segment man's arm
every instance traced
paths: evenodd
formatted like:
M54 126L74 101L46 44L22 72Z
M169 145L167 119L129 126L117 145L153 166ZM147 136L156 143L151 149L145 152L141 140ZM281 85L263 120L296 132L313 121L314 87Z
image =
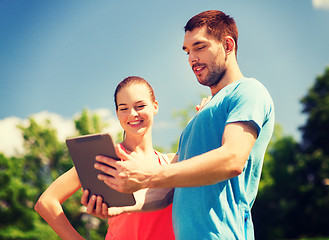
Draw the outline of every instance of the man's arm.
M214 184L237 176L242 173L245 164L257 137L257 132L253 122L234 122L226 125L222 139L222 146L216 149L184 161L156 168L147 166L139 166L138 160L126 154L118 148L116 148L118 156L125 161L118 161L102 156L97 157L97 161L108 164L115 169L99 164L95 164L96 168L112 176L99 175L99 179L104 181L108 185L118 191L123 192L132 192L144 188L163 188L186 187L193 187Z
M244 122L235 122L227 125L224 131L221 147L179 163L167 166L158 170L154 175L152 175L147 186L151 188L154 187L193 187L214 184L237 176L242 173L245 163L247 160L257 137L257 133L250 123Z

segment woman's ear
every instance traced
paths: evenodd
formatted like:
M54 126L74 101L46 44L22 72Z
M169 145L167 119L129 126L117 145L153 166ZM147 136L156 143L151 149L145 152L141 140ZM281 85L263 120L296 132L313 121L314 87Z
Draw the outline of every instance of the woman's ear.
M154 108L153 115L156 115L158 112L159 106L157 101L155 100L153 104Z

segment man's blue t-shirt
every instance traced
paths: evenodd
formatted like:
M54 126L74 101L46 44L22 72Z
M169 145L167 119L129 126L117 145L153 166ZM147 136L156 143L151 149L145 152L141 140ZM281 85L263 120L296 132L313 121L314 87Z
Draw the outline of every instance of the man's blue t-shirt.
M188 124L181 135L178 152L179 162L221 147L222 137L226 124L242 121L249 121L253 122L258 133L257 139L241 174L231 179L212 185L197 187L175 188L173 204L173 221L176 240L181 240L237 239L254 239L253 223L251 217L251 209L257 193L265 151L272 135L274 124L274 108L272 98L266 89L259 81L249 78L243 78L221 89L211 100Z

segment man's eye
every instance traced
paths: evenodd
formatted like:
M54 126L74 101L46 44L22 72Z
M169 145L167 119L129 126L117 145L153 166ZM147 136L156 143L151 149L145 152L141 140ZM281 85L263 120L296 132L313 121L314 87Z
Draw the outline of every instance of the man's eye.
M195 49L197 50L201 50L205 48L205 46L201 46L197 48Z
M121 111L125 111L129 109L127 108L123 108L119 109Z

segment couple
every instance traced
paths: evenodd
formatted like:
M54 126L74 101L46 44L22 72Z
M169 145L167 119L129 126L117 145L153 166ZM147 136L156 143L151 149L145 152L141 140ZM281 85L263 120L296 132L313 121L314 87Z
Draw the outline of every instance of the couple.
M257 192L265 151L271 137L274 125L274 106L269 93L261 83L254 79L243 77L236 59L238 32L234 19L220 11L210 10L201 13L191 18L186 24L183 49L188 55L188 60L199 82L211 89L212 98L187 125L180 137L178 153L172 158L156 152L152 148L150 128L152 124L153 116L157 111L158 106L151 91L146 83L128 84L116 93L117 114L121 124L126 131L127 137L116 149L118 156L125 161L117 161L104 157L97 157L97 161L105 163L113 167L111 168L96 164L96 168L111 176L99 175L99 179L115 190L122 192L139 192L146 189L163 189L174 188L172 217L175 239L254 239L254 235L251 211ZM47 200L56 202L57 209L46 204L37 204L38 211L54 229L57 233L63 229L71 228L61 209L60 205L69 195L62 196L56 201L56 196L51 189L54 183L43 194ZM91 214L107 218L112 209L101 204L101 198L92 197L88 204L86 190L82 197L82 202ZM169 236L162 239L172 239L171 230L165 230L170 224L171 205L161 211L170 211L166 220L155 222L154 226ZM75 170L71 169L71 178L64 179L66 182L77 178ZM166 213L153 212L152 218L163 217ZM156 237L148 237L141 232L141 238L134 239L161 239ZM74 190L81 188L78 180ZM111 224L106 238L110 239ZM58 224L51 224L60 217ZM110 218L109 223L115 222L115 218ZM62 181L61 177L54 182ZM74 229L66 230L74 233ZM92 209L96 203L96 210ZM125 212L125 208L118 209ZM128 215L122 214L117 217Z

